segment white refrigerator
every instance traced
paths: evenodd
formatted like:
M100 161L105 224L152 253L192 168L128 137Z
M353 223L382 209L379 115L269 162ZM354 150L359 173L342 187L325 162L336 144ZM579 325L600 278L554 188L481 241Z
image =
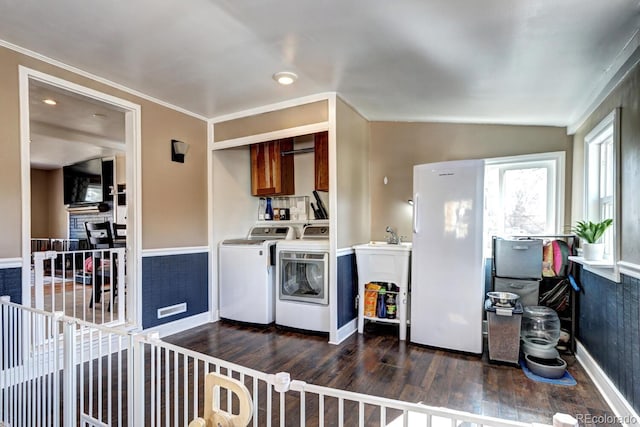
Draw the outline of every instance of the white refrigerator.
M413 189L413 241L411 279L410 342L441 348L473 353L482 353L482 326L484 291L484 279L482 245L483 236L484 180L484 160L466 160L418 165L414 166Z

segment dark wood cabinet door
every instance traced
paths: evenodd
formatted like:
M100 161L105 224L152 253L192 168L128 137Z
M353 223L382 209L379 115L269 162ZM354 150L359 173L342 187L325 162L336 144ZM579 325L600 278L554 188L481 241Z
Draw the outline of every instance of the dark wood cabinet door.
M259 196L291 195L295 193L294 178L294 160L292 155L281 156L282 152L293 150L293 138L287 138L285 139L275 140L251 145L250 149L251 165L251 175L252 195Z
M323 132L317 133L314 135L315 171L315 190L320 191L329 191L329 167L328 144L328 132Z

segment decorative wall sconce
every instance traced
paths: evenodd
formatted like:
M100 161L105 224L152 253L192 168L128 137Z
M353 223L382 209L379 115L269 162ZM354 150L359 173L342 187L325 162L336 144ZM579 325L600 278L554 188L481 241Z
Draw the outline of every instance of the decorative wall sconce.
M184 163L185 156L189 149L189 144L184 142L172 139L171 144L171 160L175 162Z

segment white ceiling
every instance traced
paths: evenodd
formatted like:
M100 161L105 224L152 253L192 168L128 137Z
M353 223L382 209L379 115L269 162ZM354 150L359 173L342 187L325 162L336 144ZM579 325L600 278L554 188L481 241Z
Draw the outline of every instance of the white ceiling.
M213 117L319 92L336 91L370 120L443 121L567 125L576 122L627 58L637 53L640 6L639 0L299 0L215 0L165 1L0 0L0 39L47 56L183 108L204 117ZM288 69L300 75L297 84L280 88L271 78L272 73Z
M38 169L52 169L94 158L114 156L125 151L125 117L124 112L102 102L35 81L29 82L30 149L31 166ZM52 106L44 103L44 99L53 99L58 103Z

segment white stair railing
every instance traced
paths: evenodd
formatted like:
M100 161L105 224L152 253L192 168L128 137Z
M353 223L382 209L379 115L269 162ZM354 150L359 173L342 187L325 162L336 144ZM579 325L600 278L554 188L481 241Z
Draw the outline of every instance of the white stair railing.
M63 311L65 315L93 323L114 326L125 323L126 319L126 251L124 247L111 249L59 252L55 251L33 252L33 268L32 307L49 312Z
M60 397L62 392L59 373L62 367L58 344L62 336L58 314L32 310L26 310L21 306L9 303L7 297L0 297L0 322L2 326L2 338L0 342L0 388L2 396L0 407L0 425L15 426L59 426L61 422L60 413ZM37 326L38 335L33 334Z
M288 373L267 374L177 346L158 339L156 335L141 335L137 337L144 345L146 353L151 355L142 375L150 385L145 391L145 423L155 426L188 425L188 421L204 416L206 406L203 399L205 391L205 377L211 372L233 378L246 386L253 402L251 426L288 426L295 425L344 426L399 427L430 426L437 427L465 425L495 427L541 427L545 425L513 421L413 403L315 385L291 379ZM238 400L233 398L233 390L219 391L214 400L219 410L238 416L240 408ZM173 408L168 412L162 408Z
M135 405L127 406L126 396L135 394L128 370L132 335L123 330L94 324L66 316L62 312L52 313L11 303L7 297L0 297L0 323L3 327L0 342L0 426L48 427L67 426L124 426L145 425L134 423Z
M7 297L0 297L0 322L3 328L0 343L0 426L24 427L91 426L187 426L192 420L215 413L227 413L231 419L250 419L249 425L256 427L307 425L404 427L427 426L433 427L466 425L501 427L533 427L542 425L500 419L320 386L292 379L288 373L267 374L161 341L157 335L131 332L11 303ZM225 381L218 381L214 390L206 378L209 373L232 379L238 387L225 386ZM571 425L571 417L563 416L563 426ZM238 400L238 389L251 404Z

